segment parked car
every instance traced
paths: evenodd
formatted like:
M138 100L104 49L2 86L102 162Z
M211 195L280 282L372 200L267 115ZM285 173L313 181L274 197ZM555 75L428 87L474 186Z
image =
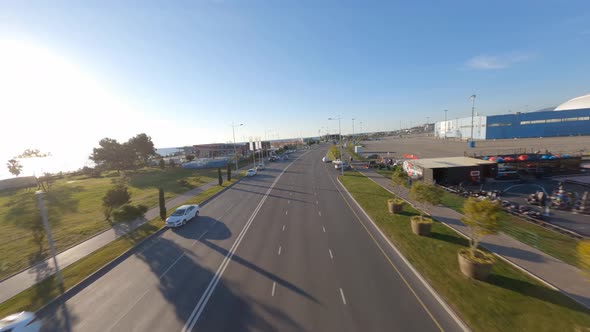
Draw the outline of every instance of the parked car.
M249 177L255 176L257 173L258 172L254 169L250 169L246 172L246 176Z
M331 162L327 157L323 157L322 160L322 162L327 163Z
M380 158L379 155L375 154L372 154L368 156L367 159L378 159Z
M269 159L270 162L274 162L278 159L274 156L271 156Z
M40 330L41 325L39 321L34 313L25 311L10 315L0 320L0 331L21 332L36 332Z
M265 169L265 165L264 163L260 163L256 168L256 170L263 170Z
M171 227L178 227L184 225L189 221L198 216L199 212L199 205L183 205L176 209L166 220L166 226Z

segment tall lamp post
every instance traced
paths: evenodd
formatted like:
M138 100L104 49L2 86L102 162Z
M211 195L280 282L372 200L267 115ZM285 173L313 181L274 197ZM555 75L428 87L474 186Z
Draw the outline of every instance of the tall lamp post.
M339 126L339 131L340 147L340 151L341 169L341 174L344 175L344 171L343 154L343 148L341 130L341 118L340 116L337 118L328 118L328 120L338 120Z
M234 145L234 151L235 163L235 167L236 173L238 170L238 166L237 153L235 135L235 127L239 127L244 125L243 124L235 125L232 122L232 129Z
M445 120L444 135L444 136L445 141L447 137L447 130L448 132L447 123L447 114L448 110L444 110L445 114L445 118L444 122Z
M55 248L48 220L47 212L44 204L43 197L44 192L40 190L35 192L35 196L37 197L38 205L41 214L42 220L46 234L52 258L56 271L56 276L59 286L61 293L65 292L64 291L63 280L59 266L57 261Z
M470 98L472 101L472 108L471 125L471 141L473 141L474 122L474 108L476 96L474 93Z
M354 124L355 118L352 118L352 138L353 142L355 141L354 130Z

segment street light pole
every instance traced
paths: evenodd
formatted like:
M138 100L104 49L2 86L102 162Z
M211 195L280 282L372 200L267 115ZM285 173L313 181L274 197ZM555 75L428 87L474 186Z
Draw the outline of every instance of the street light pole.
M41 214L42 220L46 234L51 254L56 271L56 275L61 294L64 290L63 280L59 266L57 261L55 248L48 220L47 212L44 204L43 197L44 192L40 190L35 192L36 198L37 196L38 206Z
M232 129L234 145L234 150L235 164L235 168L236 172L238 171L238 167L237 152L236 146L235 133L235 127L237 126L232 123ZM243 124L242 124L240 124L236 127L243 126Z
M474 123L474 107L476 96L474 93L470 98L472 101L472 108L471 125L471 141L473 141L473 137Z
M339 126L339 130L340 148L340 152L341 170L341 174L344 175L344 171L343 152L343 145L341 131L341 118L340 116L337 118L328 118L328 120L338 120Z
M444 137L445 141L447 137L447 130L448 132L447 123L447 114L448 110L444 110L445 114L445 122Z

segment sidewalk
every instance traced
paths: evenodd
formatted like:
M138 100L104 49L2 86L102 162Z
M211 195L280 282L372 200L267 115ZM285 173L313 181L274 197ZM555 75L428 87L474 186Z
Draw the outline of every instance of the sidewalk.
M484 237L481 246L498 255L537 278L554 287L573 299L590 309L590 285L586 280L581 270L544 253L521 242L503 233ZM469 234L468 229L460 220L463 215L449 208L440 206L432 206L427 210L433 218L443 223L464 235ZM393 187L390 179L379 174L373 169L364 169L357 167L359 171L387 190L393 193ZM400 196L408 202L412 202L407 188L402 187Z
M105 231L96 235L81 243L58 254L57 259L60 270L64 268L131 231L145 223L159 216L159 206L148 210L144 218L136 220L131 223L120 223ZM41 262L6 279L0 283L0 304L13 296L41 281L55 273L55 267L50 257L46 260ZM181 204L204 191L218 184L218 180L216 179L210 182L186 192L166 202L166 208L169 210Z

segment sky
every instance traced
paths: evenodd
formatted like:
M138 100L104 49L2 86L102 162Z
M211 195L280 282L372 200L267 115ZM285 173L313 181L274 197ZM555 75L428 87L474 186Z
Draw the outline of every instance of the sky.
M445 108L449 118L470 116L471 108L470 95L476 94L476 112L487 115L531 111L560 104L571 98L590 93L590 3L586 1L289 1L220 0L194 1L0 1L0 160L5 160L31 147L83 165L100 138L111 137L123 142L142 131L150 135L158 148L233 140L232 123L244 125L235 129L236 140L315 136L338 130L338 121L329 121L328 117L341 117L342 133L362 132L390 130L443 120Z

